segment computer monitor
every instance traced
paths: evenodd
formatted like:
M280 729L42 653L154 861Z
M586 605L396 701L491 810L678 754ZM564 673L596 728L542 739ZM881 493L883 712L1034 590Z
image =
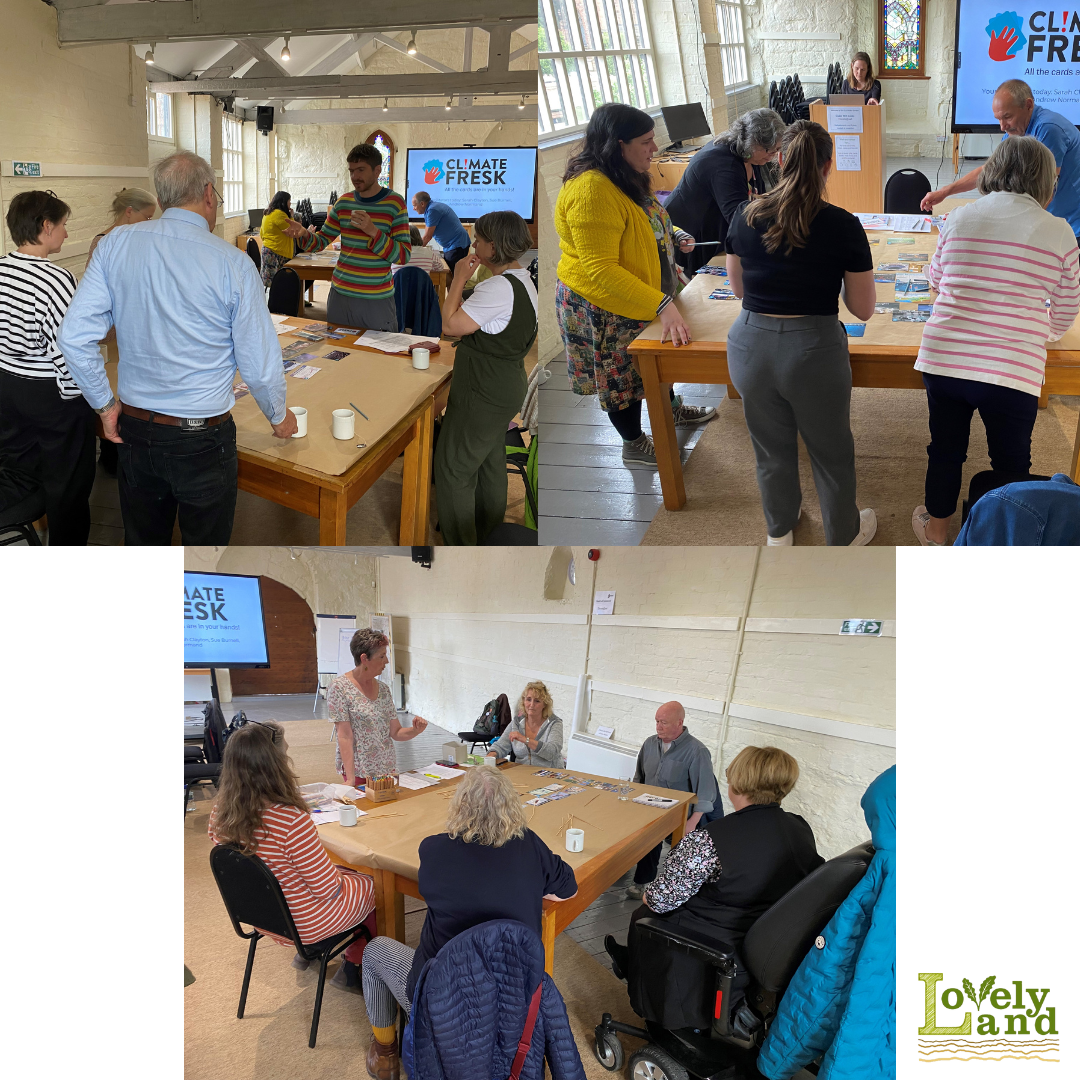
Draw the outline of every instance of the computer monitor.
M683 140L712 135L700 102L663 108L661 110L671 146L680 147Z
M249 219L249 231L253 231L260 228L262 219L264 215L264 209L248 209Z

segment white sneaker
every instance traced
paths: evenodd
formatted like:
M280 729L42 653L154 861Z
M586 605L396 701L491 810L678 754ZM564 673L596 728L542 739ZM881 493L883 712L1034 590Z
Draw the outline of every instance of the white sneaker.
M876 534L877 522L874 510L869 507L860 511L860 519L861 525L859 534L850 542L849 546L864 546L869 544Z
M779 537L767 536L766 546L794 546L793 530ZM801 503L797 517L797 522L801 521L802 509Z
M925 529L930 517L930 516L924 505L920 505L913 511L912 518L912 528L920 544L924 546L948 546L944 543L936 542L928 539L925 534Z

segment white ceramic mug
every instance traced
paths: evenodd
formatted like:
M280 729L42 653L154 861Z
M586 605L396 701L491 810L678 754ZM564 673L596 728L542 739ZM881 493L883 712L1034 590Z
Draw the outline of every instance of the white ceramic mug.
M293 413L296 418L297 430L291 437L296 438L306 437L307 433L307 409L302 407L289 407L289 411Z
M584 845L584 831L580 829L571 828L566 831L565 842L566 849L571 852L582 852Z
M339 812L339 821L342 826L352 826L356 825L358 818L357 807L350 805L343 805Z
M424 348L416 347L412 349L412 362L414 369L424 370L429 368L430 356L429 350Z
M346 440L354 437L355 425L355 415L351 409L335 409L332 414L332 434L335 439Z

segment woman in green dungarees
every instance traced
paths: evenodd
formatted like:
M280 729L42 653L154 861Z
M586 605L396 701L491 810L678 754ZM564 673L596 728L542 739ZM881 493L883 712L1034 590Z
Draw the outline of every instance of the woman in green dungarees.
M434 477L439 523L445 545L477 545L504 519L507 499L505 432L524 401L528 382L523 362L537 335L537 295L530 276L518 261L533 245L527 225L518 214L504 210L483 215L474 224L474 253L459 260L442 308L444 333L459 337L449 398L434 457ZM481 264L493 275L481 282L464 304L461 295L467 281Z

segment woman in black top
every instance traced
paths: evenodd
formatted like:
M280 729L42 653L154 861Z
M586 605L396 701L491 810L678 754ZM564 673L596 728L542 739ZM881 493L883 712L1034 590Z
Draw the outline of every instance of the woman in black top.
M863 227L852 214L825 201L826 179L832 167L832 139L817 123L800 119L784 133L782 176L776 188L744 207L732 221L727 238L727 269L733 292L743 300L742 310L728 333L728 365L732 383L743 398L744 414L754 447L769 546L791 546L802 503L799 475L798 436L803 438L812 463L827 545L864 545L877 532L874 511L857 509L853 441L849 423L851 375L845 327L838 317L841 289L847 309L857 318L866 322L875 311L873 261Z
M673 223L696 238L696 246L688 252L678 251L676 261L692 274L722 251L730 221L741 204L766 190L760 167L776 156L785 127L779 113L765 108L751 111L736 120L729 130L695 154L665 206ZM720 242L716 246L702 245L702 241Z
M881 82L875 79L869 55L864 52L857 52L851 62L848 77L843 81L841 93L845 95L863 94L865 105L877 105L881 103Z

